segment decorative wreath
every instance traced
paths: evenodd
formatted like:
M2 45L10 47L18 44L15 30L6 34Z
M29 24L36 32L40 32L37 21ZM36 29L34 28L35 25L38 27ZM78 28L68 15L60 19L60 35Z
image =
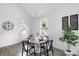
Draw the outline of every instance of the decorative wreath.
M8 21L2 23L2 28L7 31L9 31L13 29L14 28L14 24L12 22Z

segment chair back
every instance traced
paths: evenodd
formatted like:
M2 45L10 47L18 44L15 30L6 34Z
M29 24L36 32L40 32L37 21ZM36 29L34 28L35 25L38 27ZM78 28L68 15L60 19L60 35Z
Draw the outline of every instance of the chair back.
M53 40L47 40L45 45L46 49L51 49L53 46Z
M49 40L49 47L50 45L49 49L53 48L53 40Z
M22 47L25 51L25 46L27 42L28 41L23 40L25 41L22 41Z

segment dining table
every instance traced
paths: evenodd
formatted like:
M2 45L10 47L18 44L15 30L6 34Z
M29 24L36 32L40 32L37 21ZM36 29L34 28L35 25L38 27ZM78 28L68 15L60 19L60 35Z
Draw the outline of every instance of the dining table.
M35 53L40 53L40 44L44 43L48 40L44 40L40 41L38 40L42 38L35 38L28 41L32 43L33 43L35 47Z

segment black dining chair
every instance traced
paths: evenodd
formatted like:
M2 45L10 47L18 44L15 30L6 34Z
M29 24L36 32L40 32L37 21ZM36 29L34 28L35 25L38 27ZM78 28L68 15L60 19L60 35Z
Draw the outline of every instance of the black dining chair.
M54 55L54 51L53 44L53 40L48 40L46 50L49 56L49 51L53 52L52 53L52 55Z
M40 57L43 53L43 55L47 55L47 53L45 49L46 43L47 42L42 42L44 43L40 43Z
M41 51L40 54L40 55L43 54L47 56L49 56L49 51L52 51L52 55L54 55L53 46L53 40L48 40L44 43L43 43L40 45L42 53ZM42 50L43 50L43 51L42 52Z
M28 40L24 40L23 42L22 40L22 57L23 55L24 50L25 51L27 56L30 55L35 54L35 48L32 43L31 44ZM31 50L33 50L33 52L31 54Z

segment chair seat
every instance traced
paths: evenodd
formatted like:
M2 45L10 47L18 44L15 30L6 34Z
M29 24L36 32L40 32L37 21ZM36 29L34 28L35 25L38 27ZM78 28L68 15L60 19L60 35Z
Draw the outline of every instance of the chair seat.
M43 44L45 45L40 45L43 47L47 49L51 48L50 47L50 44Z
M34 48L34 46L28 45L29 46L26 45L25 48L27 51L27 46L29 51L31 48Z
M32 48L31 45L28 45L28 50L30 50ZM26 51L27 49L27 44L25 47Z

